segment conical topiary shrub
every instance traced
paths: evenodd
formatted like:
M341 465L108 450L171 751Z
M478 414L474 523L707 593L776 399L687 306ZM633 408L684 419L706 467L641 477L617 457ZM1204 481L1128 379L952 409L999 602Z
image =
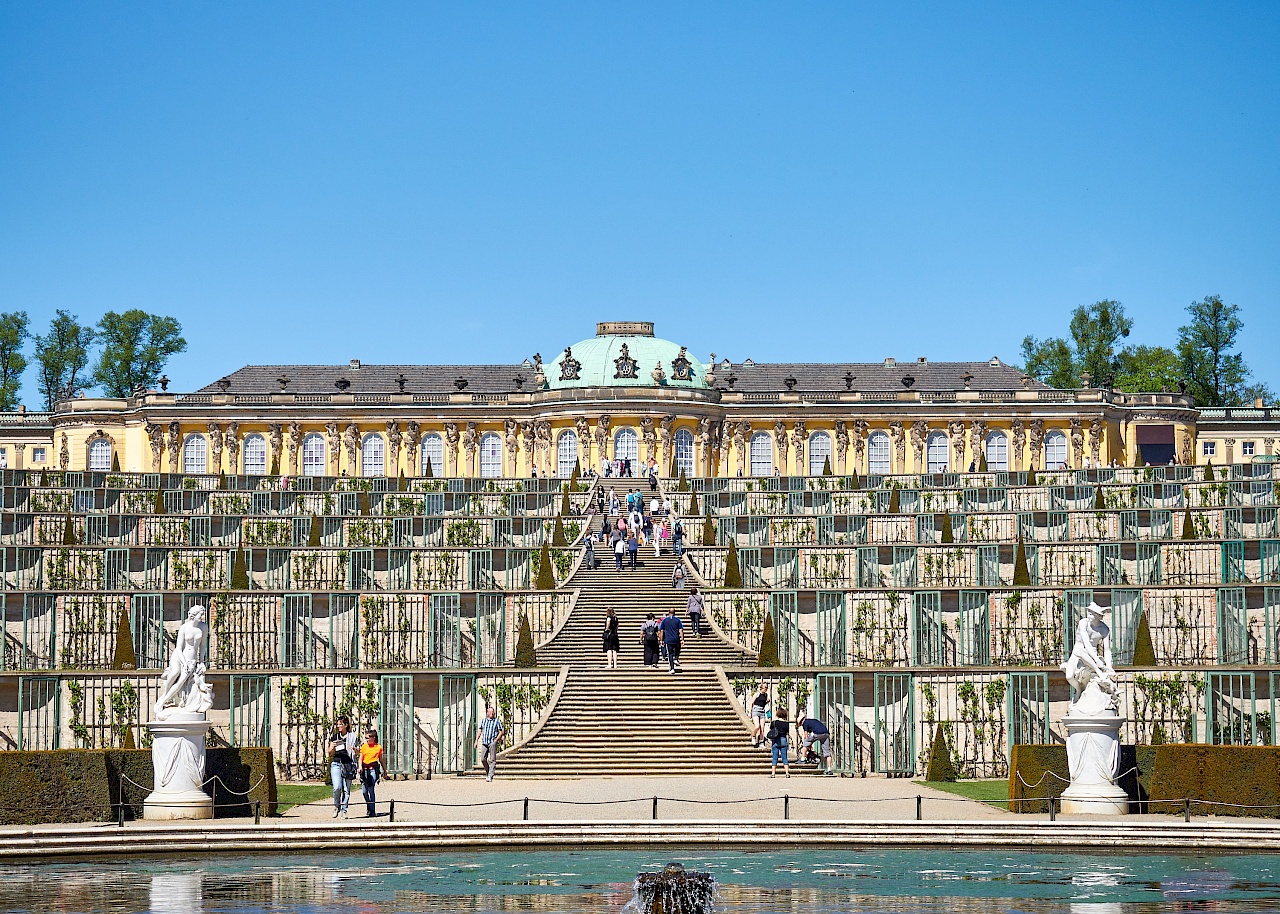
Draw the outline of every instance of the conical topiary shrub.
M162 515L166 514L166 510L163 491L159 489L156 492L152 509L154 515Z
M691 494L688 506L686 510L686 515L691 517L701 513L698 506L698 501L697 492L695 491L691 493Z
M407 479L402 468L399 473L397 488L397 492L408 492L408 486Z
M68 512L65 517L62 541L62 545L77 545L77 540L72 515Z
M274 476L279 475L279 456L273 453L271 460L269 470L269 475Z
M322 522L315 514L312 514L307 544L308 548L318 548L321 546Z
M715 546L717 543L717 532L716 527L710 515L706 515L702 530L702 546Z
M928 764L925 777L926 781L945 782L954 782L958 780L952 759L951 752L942 726L936 726L931 746Z
M1206 464L1204 470L1204 481L1213 481L1215 477L1214 469L1211 459Z
M1181 539L1185 541L1193 541L1197 539L1195 527L1192 515L1188 505L1184 510Z
M891 493L888 511L889 514L900 514L900 497L898 488L896 486L891 489Z
M514 667L524 669L535 668L537 664L536 651L529 621L526 614L521 614L519 624L514 663Z
M758 667L779 667L779 658L777 640L774 626L772 622L771 613L765 613L757 662Z
M690 490L690 486L685 471L681 468L679 475L678 491L685 492Z
M859 476L856 470L852 473L851 482L851 489L856 491L861 489L861 484Z
M137 665L136 654L133 643L129 613L127 609L122 606L118 620L114 654L111 669L116 670L135 670Z
M552 565L549 543L544 540L539 556L539 564L535 587L539 590L554 590L556 585Z
M1035 467L1033 466L1029 468L1027 476L1027 486L1033 486L1038 485Z
M1021 535L1019 535L1015 549L1013 581L1013 587L1030 587L1031 585L1024 544Z
M943 544L952 544L955 542L951 514L947 512L942 513L941 533L940 542Z
M126 725L124 729L121 744L121 749L126 750L133 750L137 748L133 733L132 727Z
M113 450L111 466L111 471L118 474L121 470L118 452Z
M221 469L219 470L218 491L226 491L228 487L225 473Z
M358 503L360 516L370 516L371 510L369 492L362 488L359 493Z
M572 513L572 507L567 485L562 492L562 500L560 508L560 515L567 516Z
M1147 615L1144 610L1140 616L1135 636L1132 666L1139 667L1153 667L1157 665L1151 633Z
M833 471L830 456L828 455L824 457L824 462L821 474L822 476L827 477L833 476Z
M557 515L554 522L551 542L553 546L564 547L568 545L566 534L561 515Z
M246 591L250 589L250 583L244 549L236 549L234 558L230 589L234 591Z
M736 541L731 540L726 561L724 588L729 589L743 589L743 581L739 561Z
M1093 506L1095 510L1105 510L1105 499L1101 485L1095 486L1094 504Z
M429 456L425 462L425 470L423 475L428 478L433 478L434 474L431 460Z
M984 453L979 456L978 472L984 474L989 472L989 466Z

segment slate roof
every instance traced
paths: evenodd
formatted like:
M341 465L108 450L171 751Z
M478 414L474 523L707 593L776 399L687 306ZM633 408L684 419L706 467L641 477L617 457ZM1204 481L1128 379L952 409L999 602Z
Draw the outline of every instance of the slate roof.
M283 391L302 394L363 393L397 393L397 376L404 375L406 393L446 393L458 391L454 381L465 378L467 393L505 393L531 389L535 370L527 363L502 365L363 365L356 370L348 365L248 365L224 377L230 382L227 393L254 394ZM965 373L973 375L970 386L976 390L1022 390L1021 372L1005 363L975 362L898 362L890 366L883 363L731 363L727 368L723 359L715 365L716 387L729 390L728 377L736 378L731 389L740 392L786 392L785 378L796 378L795 391L845 391L845 373L853 372L852 390L864 391L898 391L907 389L903 377L915 378L911 390L963 390ZM197 392L214 393L223 391L216 380ZM283 374L290 380L283 389L276 379ZM335 385L340 378L350 382L345 391ZM1031 389L1048 389L1046 384L1033 381ZM516 386L515 377L525 378L523 389Z

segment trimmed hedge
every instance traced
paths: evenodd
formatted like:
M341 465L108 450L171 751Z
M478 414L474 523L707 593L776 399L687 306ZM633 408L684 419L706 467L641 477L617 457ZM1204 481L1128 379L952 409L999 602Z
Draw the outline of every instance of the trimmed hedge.
M1280 747L1191 744L1164 744L1153 746L1121 745L1119 766L1122 776L1118 783L1130 798L1130 813L1182 814L1184 798L1193 800L1190 810L1196 815L1280 817ZM1010 764L1008 809L1015 812L1044 813L1048 811L1047 797L1060 795L1068 783L1069 774L1066 749L1063 745L1014 745ZM1212 805L1218 803L1231 803L1250 808Z
M5 798L0 804L0 824L7 825L104 821L116 819L116 804L125 803L127 819L139 818L154 779L150 749L98 750L68 749L47 751L0 751L0 781L6 785ZM274 815L278 803L273 751L269 748L211 748L206 750L206 779L217 775L222 783L214 782L215 818L252 816L254 802L261 802L263 814Z

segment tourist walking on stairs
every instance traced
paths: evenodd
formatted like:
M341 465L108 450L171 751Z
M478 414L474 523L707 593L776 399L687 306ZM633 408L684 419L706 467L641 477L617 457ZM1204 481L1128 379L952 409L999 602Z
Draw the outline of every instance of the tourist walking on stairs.
M602 635L603 649L606 659L606 668L616 670L618 653L620 649L620 643L618 627L620 621L611 607L606 609L604 627Z
M701 625L704 612L704 603L703 598L696 587L692 587L687 602L687 612L690 618L690 625L697 638L702 639Z
M662 621L661 626L662 640L666 650L669 667L669 673L673 674L681 669L679 658L683 641L683 624L676 614L676 609L673 607L668 610L668 614Z
M660 652L659 623L654 613L650 612L641 627L641 640L644 652L643 664L647 668L657 669L658 665Z
M768 683L761 681L758 690L751 702L750 713L752 724L752 748L759 747L764 740L769 714L770 699L768 693Z
M613 541L613 549L615 557L615 570L620 572L623 568L624 557L627 551L627 545L619 533L615 533L615 537Z
M786 708L780 705L775 716L771 722L768 734L768 738L771 744L771 754L772 760L770 778L774 777L780 760L784 768L785 777L789 778L789 746L788 739L790 728Z
M505 732L503 722L498 718L495 706L487 705L485 718L481 720L477 735L476 744L477 749L481 750L480 761L481 765L487 769L486 781L491 782L495 776L497 757L502 738Z
M629 560L629 569L634 571L637 567L637 559L639 548L638 533L632 530L626 543Z
M677 560L673 567L672 582L673 589L683 589L685 585L686 573L682 561Z

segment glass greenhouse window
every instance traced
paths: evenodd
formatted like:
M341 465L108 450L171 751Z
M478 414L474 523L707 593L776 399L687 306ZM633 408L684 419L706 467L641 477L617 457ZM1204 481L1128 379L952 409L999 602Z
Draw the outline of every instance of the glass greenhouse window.
M267 448L266 439L261 434L251 434L245 438L243 445L244 473L248 475L265 475L268 469L267 464Z
M688 477L692 477L694 473L694 440L692 432L687 429L678 429L674 436L674 444L676 468L677 473L683 472Z
M890 452L891 442L888 434L880 430L871 434L868 441L868 473L872 475L886 475L890 473L891 467Z
M105 472L110 470L112 449L109 441L99 438L90 443L88 455L89 471Z
M749 448L750 456L750 476L771 476L773 472L773 444L771 436L765 432L756 432L751 436Z
M323 436L317 433L313 433L305 436L302 443L302 470L304 476L326 476L326 446Z
M565 430L559 437L557 443L557 476L561 478L567 478L571 477L578 460L578 437L573 430Z
M386 476L385 459L385 446L382 437L374 432L365 436L362 441L361 475L365 477Z
M929 473L948 473L950 468L949 440L946 434L938 431L929 435L926 441L926 450L927 468Z
M442 435L431 433L424 436L421 441L420 474L426 475L429 464L433 476L442 476L444 469L444 448Z
M497 433L490 432L482 435L479 443L480 461L480 475L484 478L496 478L502 476L502 443L501 438Z
M989 472L1008 472L1008 438L1001 432L993 432L988 434L984 442L985 454Z
M831 436L825 432L815 432L809 439L808 445L809 449L809 476L821 476L826 462L832 455L832 443Z
M1052 470L1065 469L1067 464L1067 437L1063 432L1055 430L1047 434L1044 443L1044 466L1046 470Z
M185 439L183 466L185 474L202 474L207 472L207 445L203 435L193 434Z
M615 459L620 460L631 459L633 470L638 471L638 438L635 430L624 428L618 431L615 435L614 445Z

